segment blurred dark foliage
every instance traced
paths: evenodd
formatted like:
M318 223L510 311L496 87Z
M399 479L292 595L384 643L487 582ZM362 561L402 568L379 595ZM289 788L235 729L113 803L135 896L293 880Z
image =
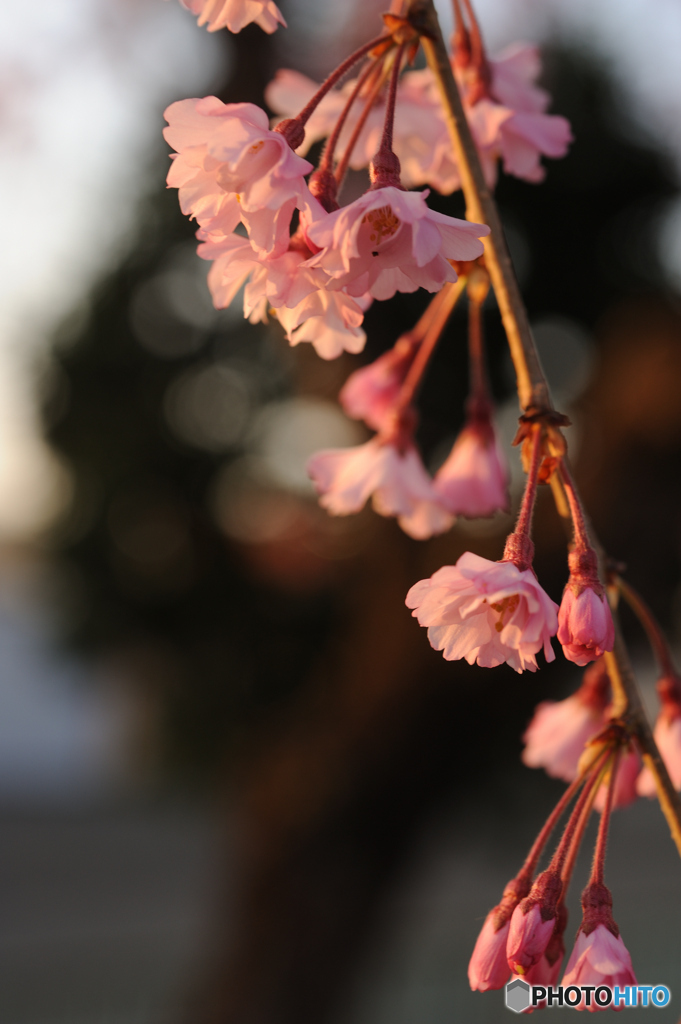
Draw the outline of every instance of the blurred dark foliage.
M535 702L577 683L579 674L562 662L522 680L504 667L489 673L442 661L402 606L407 587L474 544L481 555L499 557L503 534L474 541L457 533L419 545L368 511L357 519L356 556L335 560L308 541L323 532L313 502L301 516L308 529L261 547L228 539L220 527L213 500L216 475L244 453L248 432L232 444L192 445L168 425L168 394L183 374L225 365L246 367L255 388L254 408L296 392L334 397L353 360L322 365L310 351L290 353L277 325L253 327L225 314L210 326L189 325L154 291L159 328L176 355L160 358L139 342L139 296L191 246L192 228L178 211L176 194L161 187L165 164L159 159L158 186L141 207L139 235L127 256L96 289L85 316L62 328L55 348L61 399L45 412L48 439L72 467L75 489L72 513L55 535L55 551L79 585L69 640L94 653L125 651L140 689L150 692L162 723L161 757L167 771L221 781L226 764L240 766L230 777L238 824L237 861L240 897L236 950L217 944L214 970L187 1019L198 1021L325 1021L357 957L374 908L435 804L454 795L461 780L501 802L521 777L549 799L556 786L518 765L519 738ZM681 455L680 414L672 409L660 432L618 434L619 396L642 381L635 353L657 344L645 331L657 324L659 384L673 374L678 394L680 315L666 289L654 246L657 216L678 189L670 164L627 125L603 72L575 53L549 52L546 80L555 98L553 109L570 118L576 140L566 160L549 163L541 188L502 176L497 195L523 269L522 283L532 320L550 313L574 321L603 342L595 377L580 410L585 438L577 465L599 530L614 555L630 563L634 582L656 587L648 599L664 614L680 581L677 523L660 573L657 533L642 527L678 513L678 473L664 473ZM460 426L467 379L464 312L456 313L441 343L421 395L420 441L427 455ZM222 99L258 101L273 71L273 41L251 26L234 46L232 72ZM425 306L425 295L401 296L368 311L366 360L385 350ZM565 576L565 539L547 501L538 510L537 574L558 600ZM492 303L485 316L493 389L500 400L510 392L501 326ZM632 371L607 405L601 401L618 366ZM430 196L441 211L461 214L461 198ZM639 415L655 412L658 394L654 381ZM627 340L618 348L616 321L627 326Z

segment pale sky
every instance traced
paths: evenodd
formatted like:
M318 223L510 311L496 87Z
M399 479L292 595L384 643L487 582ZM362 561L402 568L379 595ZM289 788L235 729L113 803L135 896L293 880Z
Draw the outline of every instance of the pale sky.
M165 99L200 94L216 70L223 48L174 0L31 0L30 4L6 2L0 8L0 188L6 197L0 254L0 540L29 535L48 515L63 475L41 441L32 398L31 362L43 351L52 325L80 299L123 245L144 180L143 167L159 138L158 105ZM481 22L491 52L517 39L536 39L557 34L599 52L610 63L634 114L681 161L681 4L676 0L476 0ZM671 261L681 268L681 212L670 218L665 234Z

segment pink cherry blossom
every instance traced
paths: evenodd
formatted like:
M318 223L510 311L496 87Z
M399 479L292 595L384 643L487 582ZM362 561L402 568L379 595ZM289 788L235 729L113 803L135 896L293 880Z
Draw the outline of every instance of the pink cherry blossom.
M491 421L472 421L461 431L447 459L436 474L434 486L444 505L453 513L472 518L491 516L496 510L508 510L508 471L503 454L497 442Z
M610 609L605 593L601 587L600 595L594 587L569 582L565 589L559 611L557 640L562 644L565 657L583 667L614 647L614 626Z
M487 991L502 988L509 977L510 972L507 961L506 948L510 925L510 918L499 926L497 907L488 914L481 931L478 936L468 968L468 977L471 989L475 991Z
M663 710L658 717L654 731L654 738L667 769L672 783L675 789L681 790L681 713L675 717L671 717ZM652 774L648 768L644 767L637 780L637 791L640 796L654 797L657 792Z
M518 672L537 669L536 654L543 648L547 662L555 659L550 640L557 628L557 606L542 589L531 569L520 570L512 561L494 562L466 551L453 566L444 566L428 580L422 580L410 589L405 602L421 625L427 627L430 644L448 660L466 659L469 664L492 667L506 662Z
M488 185L496 182L498 160L503 160L505 172L533 182L541 181L545 173L540 161L542 156L557 158L564 156L572 138L569 123L562 117L545 113L551 98L534 84L542 68L536 47L517 44L489 62L491 77L489 95L471 103L472 92L464 70L454 67L469 123L482 159ZM432 186L445 195L460 187L460 175L452 149L438 91L429 69L404 72L399 82L393 134L393 149L400 161L402 182L407 187ZM317 84L299 73L281 70L267 88L267 103L279 113L290 117L298 113L318 88ZM307 123L305 144L298 152L304 153L312 143L330 134L355 82L351 80L340 90L331 90L323 99ZM353 151L349 166L359 169L368 165L379 146L384 116L384 99L379 99L371 110ZM340 151L346 146L363 106L358 100L349 115L339 141Z
M509 969L523 976L532 966L538 963L547 947L553 933L556 921L556 915L547 918L540 903L535 902L528 906L529 897L520 903L515 910L511 919L506 951Z
M335 359L344 351L356 354L363 350L366 340L366 334L360 326L363 320L363 311L358 303L342 291L329 291L324 285L310 291L301 298L299 302L291 307L291 302L274 310L286 333L292 347L302 342L311 342L320 358Z
M496 182L497 164L501 158L506 173L534 183L544 180L545 171L541 164L541 157L559 158L565 155L572 138L569 122L560 116L544 113L550 101L548 94L533 84L542 68L536 48L517 44L488 62L491 78L486 96L477 96L477 80L469 81L467 70L455 66L454 70L463 94L464 104L473 135L481 155L486 178L490 187Z
M179 0L186 9L199 16L198 25L208 25L208 31L216 31L225 27L235 34L239 32L247 25L255 21L266 33L272 33L281 25L286 27L286 22L273 0Z
M525 748L522 755L523 763L532 768L543 767L550 776L571 782L576 776L578 763L586 743L603 729L607 720L604 711L585 705L579 698L578 693L561 702L547 701L537 705L533 719L523 737Z
M281 256L262 259L246 238L234 234L206 241L198 250L200 257L214 261L208 276L208 283L216 308L227 308L245 283L244 315L253 323L265 321L272 310L285 330L292 346L309 340L323 359L335 358L344 350L356 353L364 347L366 336L361 327L363 312L358 302L340 291L330 292L325 289L323 275L304 266L304 256L300 251L290 250Z
M592 985L597 987L603 985L611 987L637 984L630 955L619 935L615 933L605 924L597 924L595 928L587 934L580 928L562 982L562 987ZM603 1008L594 1004L592 994L592 1004L588 1009L593 1012ZM586 1008L583 1002L578 1005L577 1010Z
M604 664L598 661L586 671L582 686L571 696L561 702L545 701L537 706L534 716L523 737L525 748L522 755L523 763L532 768L544 768L549 775L570 782L577 776L578 764L586 743L604 729L608 719L606 711L609 701L610 684Z
M399 80L393 132L393 149L400 162L402 183L409 188L429 184L444 194L452 192L460 183L458 169L454 159L440 100L430 70L408 71ZM319 88L317 83L296 71L281 69L268 87L265 94L268 105L279 114L292 117L300 111ZM322 100L306 123L306 137L298 152L304 155L313 143L330 135L356 81L351 79L340 89L331 90ZM385 115L385 98L379 97L372 107L355 145L350 160L350 166L357 170L367 166L379 147ZM357 100L350 113L339 138L339 153L345 150L364 105L362 100Z
M316 285L309 275L299 272L304 258L299 252L289 251L278 257L264 260L256 252L247 239L234 233L225 238L210 239L198 247L198 253L202 258L214 261L209 274L208 281L214 303L218 309L227 307L245 282L250 278L246 288L244 303L244 314L254 322L266 319L268 306L277 307L285 305L295 287L297 300L307 291L313 290Z
M403 339L373 362L355 371L349 376L339 394L339 400L346 414L353 418L362 420L370 427L378 431L390 425L395 403L407 371L413 359L416 349L414 345Z
M544 113L550 103L550 97L548 93L534 84L542 71L540 54L536 46L523 43L513 43L489 62L492 77L491 90L498 101L516 111L530 113Z
M370 496L375 511L384 516L396 516L402 529L415 539L424 539L449 529L454 519L439 503L432 489L432 483L415 448L409 444L403 453L393 444L374 438L361 446L348 449L335 449L318 452L309 460L307 469L320 496L320 505L336 516L359 512Z
M630 805L637 797L637 781L641 768L641 759L637 752L631 750L624 753L620 760L613 793L612 805L613 809ZM607 786L605 782L599 789L594 802L594 808L600 812L604 810L607 792Z
M517 975L531 985L537 985L541 986L556 985L561 972L562 962L562 956L559 956L551 963L547 957L547 952L544 951L537 962L526 970L523 975Z
M446 281L456 281L456 273L448 260L473 260L483 253L481 238L489 233L488 226L460 220L430 210L426 203L427 192L405 192L392 185L369 191L352 203L311 224L306 234L321 251L308 262L308 266L321 268L330 278L329 287L346 289L349 294L359 296L368 293L376 299L390 299L396 291L411 292L422 286L432 292L440 290Z
M525 969L522 979L531 985L548 986L557 984L565 952L564 940L563 938L568 918L567 908L562 900L557 904L554 930L544 951L536 963ZM545 1002L538 1005L545 1005Z
M233 203L228 208L228 225L214 220L224 215L225 204L220 202L225 195L237 196L240 209L249 221L248 225L253 241L265 254L281 255L288 248L290 219L296 205L309 204L311 198L304 177L313 166L295 154L281 133L270 131L267 116L263 110L251 103L225 104L214 97L173 102L164 113L169 126L164 131L165 140L179 153L168 179L169 187L179 187L183 211L198 218L202 227L209 231L219 229L224 233L232 230L235 211Z

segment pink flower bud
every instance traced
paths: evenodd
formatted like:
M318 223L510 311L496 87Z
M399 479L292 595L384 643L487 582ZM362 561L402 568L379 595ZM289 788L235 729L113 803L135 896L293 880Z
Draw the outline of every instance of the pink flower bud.
M434 486L446 507L454 514L463 515L471 518L491 516L496 510L508 510L508 472L502 452L497 443L491 421L487 419L470 421L460 433L447 459L436 474Z
M630 955L618 933L614 933L605 925L599 924L588 935L580 929L562 981L562 987L592 985L597 987L603 985L613 987L617 985L621 988L627 985L636 985L636 978L633 969ZM581 1003L575 1008L584 1010L585 1006ZM592 1004L591 1010L598 1009Z
M339 394L339 400L347 415L356 419L362 419L370 428L380 431L390 426L395 404L402 384L416 352L416 346L403 339L391 349L369 364L355 371L349 376Z
M667 769L674 789L681 790L681 694L678 679L665 677L658 684L658 690L662 699L662 706L654 730L654 738ZM652 774L648 768L644 767L637 780L637 791L640 795L651 797L656 796L656 788Z
M531 985L545 986L557 984L565 952L563 937L567 923L568 915L565 905L562 901L558 906L553 933L544 952L536 964L527 969L522 978Z
M562 646L567 659L583 666L599 657L604 653L613 649L614 643L614 627L610 610L605 594L590 586L583 587L575 583L572 578L566 587L559 611L557 637Z
M574 948L570 957L562 983L564 987L589 985L624 986L637 984L630 956L619 934L619 929L612 917L612 897L608 888L600 882L590 882L584 890L581 899L584 913ZM578 1005L576 1009L584 1009L584 1003ZM592 1005L591 1010L599 1008Z
M505 888L501 902L489 912L478 938L469 964L468 973L469 982L472 990L486 991L503 987L510 974L506 956L506 949L511 917L520 900L528 893L530 887L529 874L523 871L510 881Z
M637 798L637 780L641 767L641 760L639 754L633 750L629 750L621 757L614 786L612 805L612 809L627 806ZM594 809L600 812L604 809L607 792L607 781L599 787L594 803Z
M586 744L604 728L607 721L606 709L609 702L609 680L603 662L599 661L587 668L582 686L570 697L560 702L546 701L537 706L534 716L523 737L525 748L522 755L523 763L532 768L544 768L549 775L569 782L576 778L579 761Z
M541 907L536 902L526 909L520 904L512 916L507 945L507 958L509 967L517 973L523 975L540 960L549 942L555 926L555 916L544 920Z
M396 445L374 438L364 445L347 449L335 449L318 452L309 460L307 469L321 498L319 503L333 515L345 515L359 512L370 496L375 511L384 516L396 516L402 529L415 539L423 539L451 528L453 518L442 506L432 488L432 482L414 446L408 443L402 452Z
M509 967L517 974L525 975L530 968L537 964L546 950L553 935L558 915L557 905L562 889L562 884L559 874L549 869L541 874L535 882L529 895L519 903L513 914L507 944L507 956Z
M472 990L483 991L502 988L510 975L506 954L507 939L510 927L510 919L508 919L498 928L497 908L488 914L477 940L468 968L468 979Z

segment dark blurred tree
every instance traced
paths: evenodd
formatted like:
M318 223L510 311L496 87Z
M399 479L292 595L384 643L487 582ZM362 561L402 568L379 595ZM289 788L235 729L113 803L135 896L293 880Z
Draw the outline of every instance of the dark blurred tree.
M64 386L45 423L49 440L71 466L75 483L73 512L54 542L60 558L75 567L85 594L71 640L96 652L123 648L134 653L140 686L152 686L162 712L165 763L214 776L236 738L251 737L234 783L239 897L235 947L219 942L203 992L187 1015L189 1021L319 1024L329 1018L382 893L432 807L465 776L484 787L503 764L507 786L523 771L513 767L520 735L533 703L567 674L563 666L523 680L521 700L515 674L503 667L484 679L466 666L445 664L405 612L402 598L409 584L459 556L468 539L456 533L418 546L369 512L356 521L358 555L339 565L321 557L313 572L310 538L249 548L226 539L209 507L217 473L243 453L240 445L191 444L169 426L170 399L187 375L240 365L255 383L255 407L298 390L329 394L340 385L339 364L318 367L311 352L290 354L277 326L253 328L226 313L203 327L179 316L171 271L186 262L192 229L177 210L176 195L159 189L140 210L140 233L129 254L92 295L86 320L62 331L54 352ZM518 256L531 318L557 314L594 331L607 310L628 296L664 290L654 239L657 214L678 190L669 162L626 126L603 73L574 54L554 51L547 64L555 110L571 119L576 140L567 159L549 163L546 184L538 187L502 177L497 193ZM428 452L459 425L468 375L461 313L453 319L423 388L420 439ZM272 41L254 28L240 37L224 99L255 100L272 73ZM376 303L367 316L367 359L386 349L425 304L423 295ZM487 325L494 389L500 398L510 389L503 367L504 340L494 308L488 308ZM564 577L564 539L539 547L540 573L557 597ZM669 603L679 579L679 550L669 556L663 597ZM606 540L622 538L609 511L598 522ZM476 547L483 555L498 556L502 538L490 537ZM460 197L432 199L445 212L461 213ZM323 529L310 517L309 537ZM679 461L680 442L666 458Z

